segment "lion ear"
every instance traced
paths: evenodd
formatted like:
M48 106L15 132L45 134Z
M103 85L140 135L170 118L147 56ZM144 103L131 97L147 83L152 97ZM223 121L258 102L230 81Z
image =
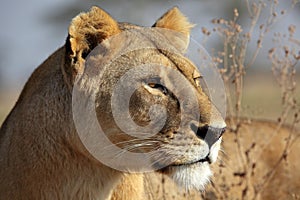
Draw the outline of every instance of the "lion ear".
M90 9L90 11L86 13L82 13L75 17L72 21L69 28L69 34L68 38L71 52L70 53L71 58L75 58L75 61L80 61L80 59L84 59L90 51L96 47L100 43L107 38L113 35L115 35L121 32L118 25L118 22L113 19L110 15L103 10L95 6Z
M69 31L68 36L66 43L66 52L67 58L70 62L65 66L65 74L71 78L71 85L74 80L74 76L83 71L85 59L90 52L99 44L104 40L111 36L115 35L121 32L118 25L118 22L115 20L107 13L103 10L99 8L94 6L89 12L82 13L73 18L71 23L69 27ZM67 67L71 64L71 67Z
M173 7L173 8L166 12L162 17L157 20L153 27L163 28L168 29L180 33L184 37L176 38L180 40L180 41L172 40L176 43L175 45L182 50L186 50L189 44L189 39L191 30L194 26L194 24L192 24L188 21L187 17L182 14L178 7ZM180 44L180 46L177 45Z

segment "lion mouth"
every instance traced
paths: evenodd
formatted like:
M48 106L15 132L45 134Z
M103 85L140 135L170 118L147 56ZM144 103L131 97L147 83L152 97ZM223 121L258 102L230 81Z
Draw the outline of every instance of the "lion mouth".
M210 158L208 157L210 156L207 156L204 158L196 161L183 163L169 165L172 166L176 166L174 167L179 166L188 166L200 163L204 163L206 162L210 164L212 163Z
M164 172L169 170L170 169L176 169L178 167L189 167L195 165L207 163L210 164L212 163L211 159L209 155L208 154L205 158L190 162L181 163L177 163L171 164L161 169L161 171L163 171Z

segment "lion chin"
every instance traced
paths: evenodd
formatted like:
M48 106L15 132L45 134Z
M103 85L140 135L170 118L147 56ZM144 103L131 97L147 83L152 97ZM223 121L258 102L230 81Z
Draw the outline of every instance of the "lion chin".
M213 175L208 162L197 162L197 163L186 165L175 166L171 166L167 167L167 169L165 173L173 179L178 185L182 187L186 190L188 191L194 189L202 191L205 189L205 185L210 182L210 179Z

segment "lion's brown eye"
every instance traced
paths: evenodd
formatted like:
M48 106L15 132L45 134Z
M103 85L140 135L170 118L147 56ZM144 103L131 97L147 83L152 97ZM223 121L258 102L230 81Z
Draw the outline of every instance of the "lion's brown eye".
M149 78L149 79L145 81L149 87L160 90L163 94L167 94L168 93L168 89L162 84L161 79L160 77L153 77Z
M157 89L161 91L162 93L167 94L168 91L167 88L162 85L158 83L155 83L152 82L148 83L148 85L149 87Z
M155 88L156 84L157 83L148 83L148 86L152 87L150 88Z

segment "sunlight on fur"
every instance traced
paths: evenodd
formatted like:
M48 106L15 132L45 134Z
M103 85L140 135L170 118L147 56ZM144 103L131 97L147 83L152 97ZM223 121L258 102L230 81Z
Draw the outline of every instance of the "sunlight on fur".
M171 9L147 29L161 29L178 33L168 39L158 40L165 37L160 33L149 35L144 34L143 27L127 23L118 22L103 10L94 6L89 12L81 13L72 20L65 45L56 51L34 71L25 86L15 106L3 124L0 131L0 194L3 199L42 199L49 200L58 199L139 200L147 199L145 177L148 173L132 174L106 165L98 160L88 150L79 136L79 131L76 126L76 121L73 114L74 90L83 91L83 94L94 94L96 106L92 108L97 122L101 125L109 141L115 146L140 155L158 150L166 156L152 162L160 164L159 161L169 159L170 163L155 172L163 174L173 178L177 184L188 190L204 190L212 175L210 164L216 161L223 133L226 125L222 116L196 79L201 77L198 68L189 59L184 56L184 51L189 45L190 30L193 26L177 7ZM142 127L148 125L151 120L150 111L159 119L159 110L151 110L152 105L164 106L166 112L166 122L160 131L149 138L138 138L123 131L115 122L111 106L113 90L118 82L128 71L137 66L143 66L148 63L164 66L158 72L159 77L148 77L138 80L140 85L147 85L147 87L140 87L131 95L128 107L132 121ZM131 30L143 39L141 43L146 43L152 48L145 48L127 52L115 58L109 57L120 50L125 41L121 40L117 46L109 45L109 39L127 30ZM104 73L103 77L95 87L91 85L93 81L83 81L84 72L88 71L86 65L88 58L95 58L89 54L103 42L104 51L99 56L108 56L110 61L103 66L95 65L93 69L95 73ZM166 75L169 80L170 87L164 86L166 68L176 72L186 85L172 79L171 73ZM185 95L178 96L169 88L177 88L180 92L192 91L196 104ZM87 139L95 121L88 121L84 125ZM86 102L82 101L83 110L79 110L79 117L84 118L81 111L89 112L91 107L86 106ZM105 150L104 143L98 143L91 138L91 142L101 150ZM159 45L176 49L176 53L158 48ZM137 42L136 37L130 36L130 44ZM125 155L121 153L114 157L107 156L112 160ZM131 87L131 82L127 82L123 86L127 88ZM130 164L137 165L140 160L134 160ZM194 120L193 114L202 116ZM157 83L152 83L153 78L158 79Z

